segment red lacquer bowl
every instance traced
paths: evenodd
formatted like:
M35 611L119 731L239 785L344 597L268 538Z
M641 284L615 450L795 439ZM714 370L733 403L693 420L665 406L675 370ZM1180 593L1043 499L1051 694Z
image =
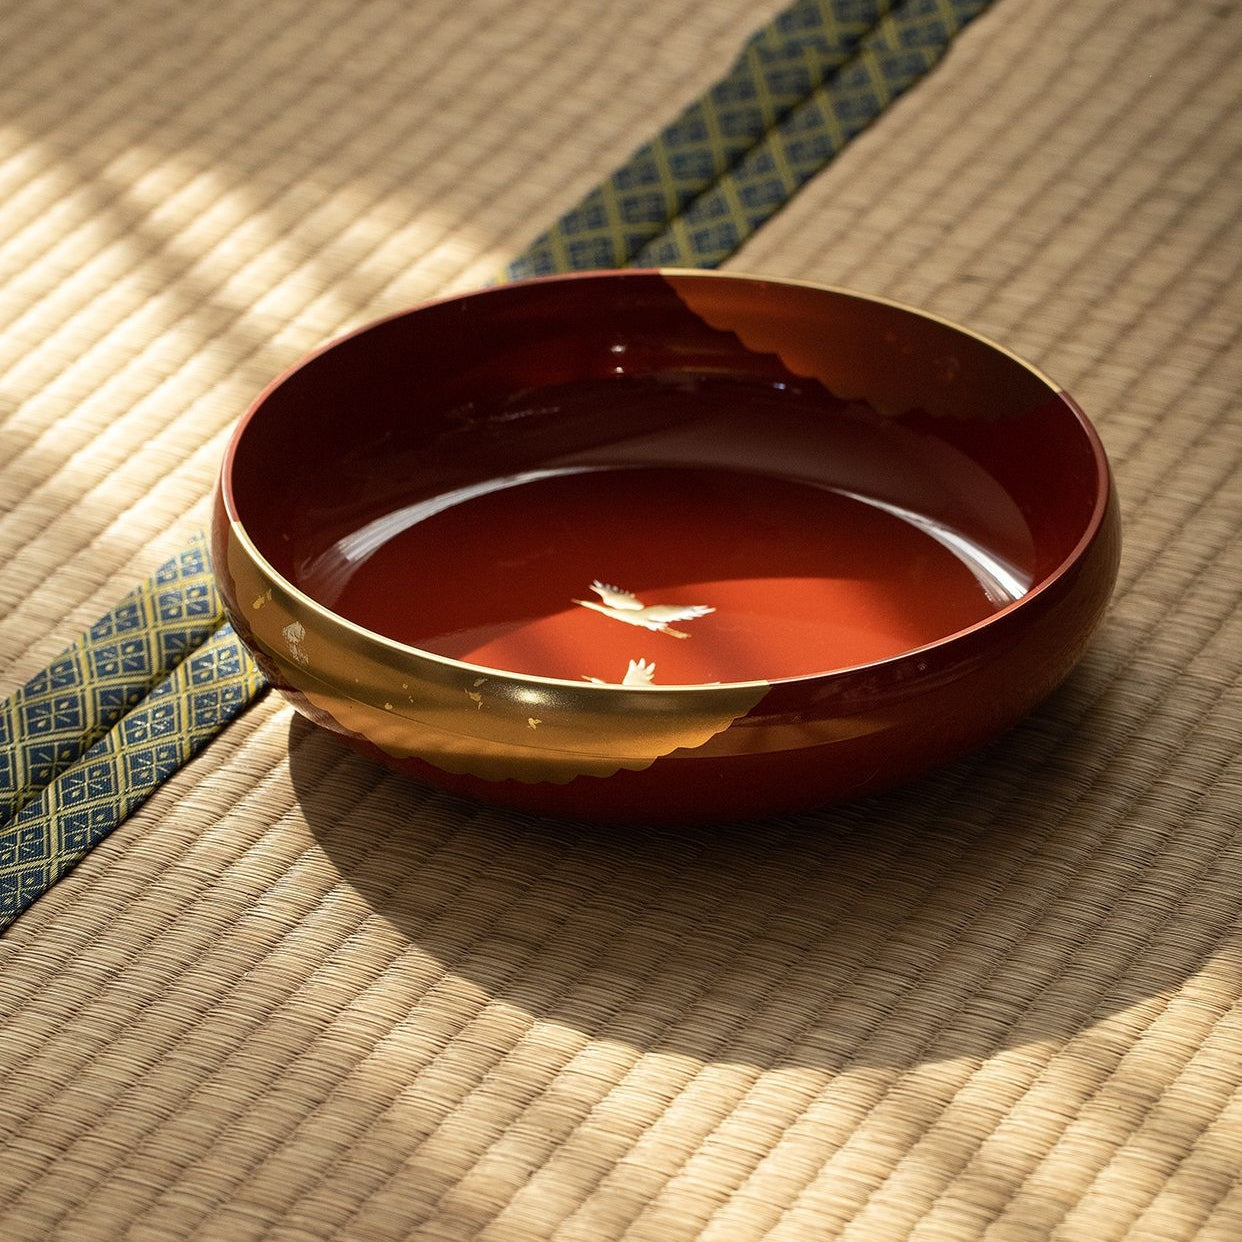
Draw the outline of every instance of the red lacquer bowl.
M240 422L223 461L212 536L215 569L231 620L270 679L303 714L416 777L496 803L595 819L690 820L745 817L814 806L899 782L975 747L1025 714L1071 669L1104 611L1117 572L1118 511L1104 450L1081 411L1048 378L998 346L934 317L872 297L798 283L689 271L624 271L532 280L431 303L378 322L323 348L268 387Z

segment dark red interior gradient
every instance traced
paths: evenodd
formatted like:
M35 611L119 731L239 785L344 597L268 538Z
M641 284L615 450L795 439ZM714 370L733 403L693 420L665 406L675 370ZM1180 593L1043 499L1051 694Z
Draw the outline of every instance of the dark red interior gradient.
M1068 403L1045 394L1041 404L974 419L935 417L918 408L883 416L787 369L775 355L744 350L733 333L706 326L655 273L639 273L604 305L589 281L520 286L420 309L417 333L398 317L324 351L273 388L250 417L234 448L229 479L233 508L266 559L308 595L366 628L407 644L488 667L558 678L620 681L630 659L656 663L658 684L791 678L863 664L924 646L982 621L1062 564L1090 519L1096 464ZM704 604L715 611L676 627L685 637L643 630L583 607L594 578L633 592L646 604ZM998 593L978 564L999 566L1018 590Z

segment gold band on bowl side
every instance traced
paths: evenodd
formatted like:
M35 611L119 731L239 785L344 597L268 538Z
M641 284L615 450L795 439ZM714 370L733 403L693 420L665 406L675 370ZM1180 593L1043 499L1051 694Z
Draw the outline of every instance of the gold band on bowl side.
M565 783L581 775L608 776L621 769L640 770L675 750L699 748L756 706L768 691L767 682L728 683L717 686L629 688L537 678L477 667L393 643L348 623L288 590L262 566L248 539L233 524L227 541L227 564L237 611L249 642L260 651L275 683L295 690L346 733L361 736L394 758L416 757L446 771L490 780Z

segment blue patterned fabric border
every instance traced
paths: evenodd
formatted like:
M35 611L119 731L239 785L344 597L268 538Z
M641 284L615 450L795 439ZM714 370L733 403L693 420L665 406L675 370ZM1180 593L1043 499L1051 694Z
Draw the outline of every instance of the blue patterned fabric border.
M958 31L988 6L988 0L799 0L754 35L728 74L539 238L506 270L510 280L570 270L631 266L714 267L730 255L897 97L927 73L941 59Z
M186 763L257 695L265 683L229 625L222 624L111 729L36 795L0 831L0 928L11 922L150 796L158 786Z
M0 706L0 827L9 822L29 800L71 765L224 621L208 560L205 539L200 536L98 621L71 647Z

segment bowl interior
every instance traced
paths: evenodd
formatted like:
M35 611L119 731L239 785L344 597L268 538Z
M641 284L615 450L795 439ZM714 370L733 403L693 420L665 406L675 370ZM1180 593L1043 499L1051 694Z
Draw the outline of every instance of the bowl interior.
M1103 494L1103 457L1081 414L1039 374L987 341L910 310L838 291L704 273L612 273L509 286L429 305L374 325L325 349L271 387L242 423L225 466L225 501L263 557L296 589L349 622L404 644L486 668L567 680L676 685L796 678L866 664L944 640L1016 604L1062 568L1091 527Z

